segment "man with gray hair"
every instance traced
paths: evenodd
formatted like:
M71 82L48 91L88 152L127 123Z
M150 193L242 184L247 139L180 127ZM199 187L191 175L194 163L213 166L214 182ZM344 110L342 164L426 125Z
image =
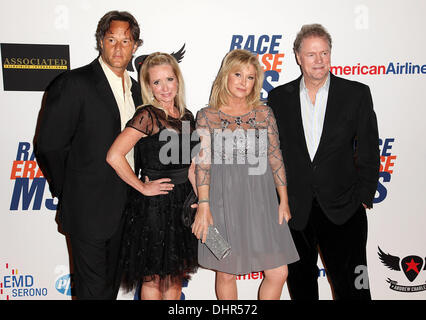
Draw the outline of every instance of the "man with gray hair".
M96 33L96 39L99 56L92 63L77 69L64 73L52 82L48 89L46 102L41 115L39 131L35 141L37 160L49 184L52 194L59 199L58 208L58 219L63 232L69 235L74 273L74 288L77 299L116 299L119 287L119 279L116 275L122 228L122 214L126 198L127 186L106 162L106 154L111 145L135 111L135 106L142 104L140 88L136 81L130 78L126 70L127 66L138 47L143 42L139 38L140 28L134 17L128 12L111 11L105 14L99 21ZM130 153L129 157L132 163L134 158Z
M320 252L330 281L335 299L371 299L368 281L366 254L367 226L366 208L372 208L373 200L378 183L380 162L378 128L369 87L361 83L337 77L330 73L331 37L324 27L318 24L303 25L294 42L294 52L302 73L299 78L269 91L268 103L274 112L279 130L280 143L287 174L289 204L292 217L289 224L300 258L298 262L289 265L288 287L292 299L310 299L315 300L319 298L317 281L319 272L317 265L318 252Z

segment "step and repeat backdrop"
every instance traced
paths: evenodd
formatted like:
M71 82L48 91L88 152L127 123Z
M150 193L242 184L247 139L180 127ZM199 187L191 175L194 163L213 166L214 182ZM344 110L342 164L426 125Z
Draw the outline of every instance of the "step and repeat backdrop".
M51 196L48 186L34 158L33 141L46 86L57 74L85 65L97 57L94 33L99 19L109 10L126 10L133 14L139 22L144 43L134 55L131 76L137 78L134 63L138 57L157 51L178 55L185 82L188 108L195 113L207 104L212 83L225 54L232 49L243 48L256 53L265 71L262 98L266 99L271 89L294 79L301 73L291 49L294 39L303 24L322 23L333 37L332 73L370 85L379 127L381 159L380 178L372 210L368 211L369 232L368 241L368 271L370 283L363 282L364 269L357 270L361 286L369 285L374 299L426 299L426 200L426 174L420 165L426 157L425 139L426 135L426 44L424 40L426 3L421 0L390 1L333 0L277 1L228 0L202 1L137 1L47 0L41 1L17 0L14 6L17 10L9 10L4 1L0 22L1 64L0 73L0 133L1 145L0 172L0 300L31 299L72 299L72 281L66 237L59 232L55 219L57 200ZM182 299L215 299L214 271L201 269L183 287ZM252 273L237 278L240 299L256 299L258 287L263 277L263 273ZM332 294L320 256L317 261L320 269L318 276L321 299L332 299ZM133 299L135 293L120 291L119 299ZM281 299L290 299L286 286Z

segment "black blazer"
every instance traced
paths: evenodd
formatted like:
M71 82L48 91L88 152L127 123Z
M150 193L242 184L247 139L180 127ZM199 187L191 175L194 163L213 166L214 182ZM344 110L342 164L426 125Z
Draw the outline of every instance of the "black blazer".
M127 186L107 163L106 158L107 151L121 130L121 126L119 110L111 88L99 62L96 58L92 63L77 69L62 74L48 87L46 102L41 114L39 131L35 139L35 150L37 160L49 184L52 194L59 198L58 215L63 231L83 237L95 239L105 239L111 236L118 225L124 206L126 198ZM132 93L135 106L142 104L140 88L136 81L132 80Z
M268 103L274 112L279 130L280 142L287 178L289 202L292 218L289 222L290 227L297 230L302 230L306 226L311 209L313 197L316 197L323 211L332 222L339 225L347 221L356 211L362 202L371 208L378 182L380 162L378 128L369 87L361 83L340 78L330 74L330 85L322 134L318 148L313 161L310 159L305 140L301 114L299 85L302 77L269 91Z

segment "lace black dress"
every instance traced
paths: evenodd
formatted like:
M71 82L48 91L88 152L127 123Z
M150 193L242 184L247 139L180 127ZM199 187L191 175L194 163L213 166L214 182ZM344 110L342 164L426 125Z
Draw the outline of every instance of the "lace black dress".
M140 139L135 146L135 172L143 182L146 175L151 180L168 177L172 178L174 188L167 195L145 196L134 189L130 188L126 207L124 212L125 222L122 245L122 251L120 263L123 274L122 285L129 290L135 288L140 282L153 280L154 276L158 276L166 282L171 281L179 281L196 271L198 265L197 260L197 239L192 233L190 228L184 226L182 220L182 205L193 186L187 178L190 165L190 151L197 145L197 141L191 141L191 135L195 128L195 123L192 113L188 110L182 119L175 119L169 116L167 121L163 111L152 106L144 106L137 109L132 119L127 123L126 127L131 127L147 135Z

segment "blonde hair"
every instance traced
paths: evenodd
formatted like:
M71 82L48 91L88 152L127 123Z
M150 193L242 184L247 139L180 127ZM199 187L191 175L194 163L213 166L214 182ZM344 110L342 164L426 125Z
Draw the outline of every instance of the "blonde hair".
M146 57L142 65L140 72L140 81L141 85L142 97L144 105L150 104L159 109L163 110L166 115L166 120L168 117L168 113L157 100L153 95L149 85L150 81L149 76L149 71L151 67L162 65L170 65L174 73L177 78L178 84L178 90L176 95L174 99L174 105L178 108L180 115L181 119L185 113L186 107L185 98L184 81L178 63L174 57L167 53L155 52Z
M236 49L229 52L224 58L220 69L213 84L209 102L210 106L214 109L218 109L222 106L228 104L228 99L231 95L228 89L227 83L229 74L235 71L243 66L252 65L255 67L256 73L254 86L252 92L246 97L247 105L252 108L261 104L260 97L260 92L263 85L264 73L256 55L255 55L249 51L240 49Z

